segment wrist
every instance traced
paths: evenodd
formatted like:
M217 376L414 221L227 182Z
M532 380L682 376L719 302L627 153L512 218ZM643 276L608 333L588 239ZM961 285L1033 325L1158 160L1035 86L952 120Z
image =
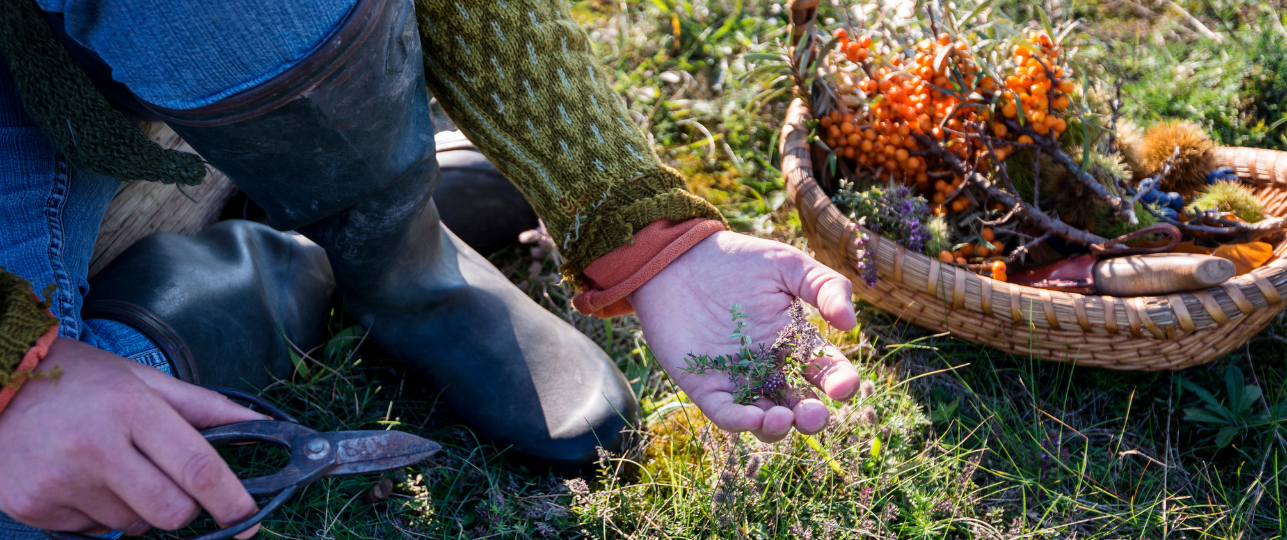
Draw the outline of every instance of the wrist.
M725 230L723 223L714 219L697 218L683 221L656 221L640 230L635 236L633 243L622 246L589 264L584 271L583 292L573 298L573 305L579 312L605 318L631 313L635 310L630 299L632 294L684 253L714 233Z

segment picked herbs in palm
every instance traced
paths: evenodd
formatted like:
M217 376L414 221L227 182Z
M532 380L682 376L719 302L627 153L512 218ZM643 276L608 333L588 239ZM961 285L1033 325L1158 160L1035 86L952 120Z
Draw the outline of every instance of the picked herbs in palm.
M716 356L689 354L686 360L685 372L699 374L714 371L725 372L736 386L735 401L746 406L764 397L779 405L787 405L792 391L807 387L808 383L804 376L804 370L811 359L823 355L827 342L814 324L807 319L803 301L797 298L789 309L790 322L779 332L776 341L770 346L753 344L747 330L747 315L741 311L742 306L734 305L730 311L735 328L730 337L739 341L741 348L736 354Z

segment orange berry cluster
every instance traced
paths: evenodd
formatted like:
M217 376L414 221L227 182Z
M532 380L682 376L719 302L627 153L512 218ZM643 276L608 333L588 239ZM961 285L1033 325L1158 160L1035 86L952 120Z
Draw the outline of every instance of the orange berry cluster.
M948 191L930 183L931 173L943 168L919 155L920 144L913 134L930 135L960 159L970 161L986 153L985 144L965 136L969 125L980 120L989 125L994 136L1021 143L1034 142L1028 135L1015 136L999 118L995 121L988 105L995 102L1004 118L1016 119L1021 111L1036 134L1060 133L1068 127L1056 111L1068 108L1073 85L1058 62L1060 50L1045 31L1029 33L1026 46L1014 46L1014 64L1001 89L996 80L982 73L968 44L945 33L917 44L915 55L908 60L898 53L879 59L868 34L850 40L846 29L837 29L834 34L843 57L861 68L853 73L839 73L841 94L866 93L868 110L835 110L820 118L822 140L840 156L878 170L928 193L931 187L945 196ZM1002 160L1013 150L1009 145L995 149ZM967 103L959 96L975 94L977 98ZM958 212L968 208L968 202L955 205ZM861 101L842 99L846 103Z
M1015 69L1006 79L1005 85L1010 91L1002 94L1000 102L1002 115L1008 119L1016 119L1022 111L1027 123L1036 134L1044 136L1053 132L1056 137L1068 128L1066 121L1056 115L1071 105L1071 95L1075 89L1074 83L1066 77L1065 68L1059 64L1060 49L1047 33L1034 31L1029 33L1026 40L1029 47L1017 45L1013 49ZM1004 124L994 123L993 128L997 135L1004 137L1007 130ZM1023 135L1016 140L1022 143L1032 143L1031 137Z

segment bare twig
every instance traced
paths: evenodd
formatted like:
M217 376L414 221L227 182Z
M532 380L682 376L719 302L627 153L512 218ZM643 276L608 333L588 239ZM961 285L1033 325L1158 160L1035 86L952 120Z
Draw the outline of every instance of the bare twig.
M1046 233L1014 249L1010 255L1006 259L1007 265L1012 265L1022 257L1029 253L1030 250L1050 239L1053 235L1053 231L1047 231Z
M1128 204L1119 197L1110 192L1101 184L1085 171L1071 158L1063 152L1055 138L1038 135L1029 126L1020 126L1017 122L1007 121L1011 129L1031 136L1037 143L1041 151L1051 157L1056 163L1072 173L1075 178L1109 206L1115 213L1123 218L1130 224L1138 224L1138 218L1134 215L1134 204Z
M1047 215L1039 209L1028 205L1005 190L1000 188L977 172L965 166L957 156L945 150L935 139L921 133L913 132L914 136L927 148L928 153L937 157L966 179L966 185L976 186L991 199L1007 207L1018 207L1016 213L1044 231L1050 232L1064 240L1083 245L1101 244L1106 243L1106 239L1069 225Z
M1211 30L1203 23L1178 4L1172 0L1163 0L1161 3L1168 6L1179 14L1196 30L1202 35L1218 44L1224 43L1224 38Z

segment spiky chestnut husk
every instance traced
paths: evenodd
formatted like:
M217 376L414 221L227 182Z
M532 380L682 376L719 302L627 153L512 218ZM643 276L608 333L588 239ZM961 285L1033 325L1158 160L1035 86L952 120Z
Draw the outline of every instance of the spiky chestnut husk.
M1051 171L1043 179L1043 193L1049 200L1048 207L1057 212L1063 222L1082 228L1094 230L1100 218L1108 208L1105 202L1089 190L1073 173L1049 160L1043 160L1043 171ZM1099 183L1113 190L1117 179L1129 178L1129 174L1125 165L1117 157L1107 156L1099 152L1091 151L1089 165L1086 171ZM1080 162L1084 156L1082 147L1070 147L1068 151L1069 156Z
M1096 222L1095 229L1100 236L1110 239L1125 235L1140 229L1156 224L1157 220L1152 214L1145 209L1143 203L1136 202L1135 213L1139 223L1132 227L1106 207Z
M1127 120L1118 120L1116 135L1116 144L1127 166L1134 175L1132 179L1137 181L1143 178L1141 171L1141 161L1140 150L1143 131L1139 126Z
M1160 171L1177 147L1181 150L1170 173L1164 178L1160 189L1165 192L1174 191L1187 198L1206 186L1205 176L1219 165L1213 151L1215 145L1199 125L1193 122L1184 120L1162 122L1150 128L1144 133L1137 146L1139 164L1130 164L1138 177L1142 178L1156 175Z
M1231 212L1240 219L1249 223L1254 223L1263 219L1265 214L1263 207L1249 187L1239 183L1221 181L1209 186L1186 207L1186 211L1213 210L1224 212Z
M944 217L942 216L934 216L927 221L926 226L929 236L925 243L924 253L928 256L935 256L939 253L946 250L950 250L954 243L950 229Z

